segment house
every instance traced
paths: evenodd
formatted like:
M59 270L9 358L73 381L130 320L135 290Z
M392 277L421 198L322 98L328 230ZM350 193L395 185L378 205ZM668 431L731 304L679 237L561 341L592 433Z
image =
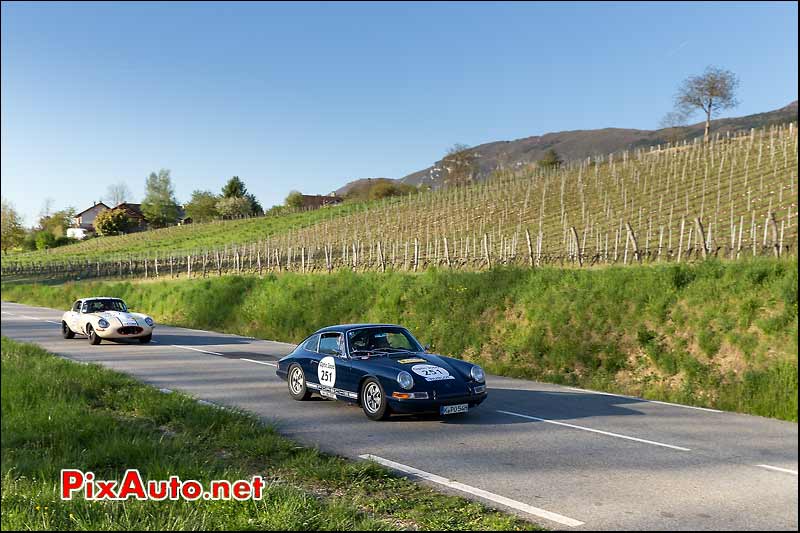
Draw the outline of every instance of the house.
M141 210L141 204L137 203L122 202L113 208L115 210L123 210L132 222L132 225L129 231L140 231L146 229L146 220Z
M345 200L334 193L329 194L331 195L302 195L302 208L307 209L315 209L326 206L335 205L342 203Z
M73 219L74 227L82 229L86 232L94 232L94 221L97 215L102 212L110 208L102 202L95 202L93 206L75 215Z

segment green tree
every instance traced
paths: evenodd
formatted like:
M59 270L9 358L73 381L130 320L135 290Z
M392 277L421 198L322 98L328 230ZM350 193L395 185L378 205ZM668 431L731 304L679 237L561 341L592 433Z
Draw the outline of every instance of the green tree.
M222 197L226 198L230 198L235 197L239 198L243 197L247 195L247 189L243 181L237 176L234 176L222 187Z
M249 193L244 196L250 202L251 215L260 216L264 214L264 210L260 203L252 193Z
M226 218L240 218L250 215L251 211L251 206L248 198L238 197L221 198L216 204L216 208L220 215Z
M106 236L123 234L131 229L134 223L128 215L123 209L110 209L104 211L97 215L93 224L98 234Z
M211 220L217 218L220 214L217 208L217 204L221 198L209 191L195 190L192 194L190 201L184 207L187 216L192 218L193 221L199 222Z
M38 229L52 233L54 237L60 237L65 235L68 228L72 226L75 210L74 208L69 207L50 214L44 215L38 220Z
M57 238L52 232L44 230L39 231L35 232L35 242L37 250L42 250L52 248L56 246L56 242Z
M263 215L264 211L261 205L253 194L248 192L247 188L242 180L238 176L234 176L222 187L222 198L246 198L249 203L250 209L247 215Z
M303 195L298 191L292 190L287 196L285 200L285 206L293 208L303 208Z
M4 253L22 244L25 237L25 231L23 227L21 217L13 207L5 198L0 201L0 226L1 230L0 247Z
M151 226L156 228L163 227L176 222L179 214L179 210L170 176L170 171L166 169L162 169L157 173L151 173L146 182L146 193L141 205L141 209L146 219Z
M732 72L713 66L708 66L702 75L689 77L682 83L675 97L675 105L677 112L687 117L701 109L706 115L704 135L704 141L709 141L712 114L724 109L732 108L738 105L735 93L739 83L738 77Z
M543 167L548 168L560 167L563 163L563 161L557 152L553 148L549 148L545 153L542 158L538 162L539 165Z

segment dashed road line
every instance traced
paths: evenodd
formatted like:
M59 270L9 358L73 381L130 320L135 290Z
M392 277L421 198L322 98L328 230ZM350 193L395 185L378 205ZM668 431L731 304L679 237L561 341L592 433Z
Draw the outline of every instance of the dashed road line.
M269 362L261 361L254 360L245 358L240 358L240 360L258 364L266 365L274 367L277 367L277 364Z
M643 402L652 403L676 407L691 409L716 413L724 413L724 411L715 409L702 407L679 404L636 397L591 390L572 387L565 387L566 389L585 393L616 397L635 400Z
M360 458L373 461L398 471L416 476L416 477L485 499L525 513L570 527L582 526L584 522L542 509L490 492L458 482L399 463L370 454L362 454Z
M221 353L204 350L187 346L177 345L172 345L170 346L175 347L183 349L191 350L208 354L219 356L223 356L223 354Z
M571 428L595 433L622 439L629 440L682 451L691 451L691 449L687 448L639 438L615 433L608 432L591 428L543 418L526 415L502 410L496 412L508 415L557 425Z
M755 465L755 466L774 471L791 474L796 476L798 475L798 471L764 464L757 464L759 465Z

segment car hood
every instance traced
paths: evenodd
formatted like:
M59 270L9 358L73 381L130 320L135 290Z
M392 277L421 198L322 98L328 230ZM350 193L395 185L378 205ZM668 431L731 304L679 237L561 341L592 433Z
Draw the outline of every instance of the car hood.
M136 318L133 314L124 312L114 311L104 311L106 312L94 313L95 316L106 319L111 325L117 325L117 323L122 326L135 326L139 325Z
M452 385L456 383L464 383L467 379L461 369L461 371L447 358L435 354L425 353L374 357L367 359L353 359L367 365L376 371L381 372L393 379L401 371L408 371L414 379L416 385L425 388L426 384L432 387Z

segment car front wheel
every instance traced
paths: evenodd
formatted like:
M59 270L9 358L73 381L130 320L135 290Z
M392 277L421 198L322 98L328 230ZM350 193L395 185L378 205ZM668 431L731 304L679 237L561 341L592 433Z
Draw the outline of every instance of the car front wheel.
M363 411L369 419L376 421L386 419L389 414L388 401L384 389L377 380L373 378L369 378L364 383L361 390L361 403Z
M74 338L75 334L69 327L66 322L62 321L62 337L66 339L70 339Z
M303 401L309 399L312 393L307 389L304 373L301 367L295 364L290 367L288 373L288 386L291 397L298 401Z
M87 324L86 328L88 340L91 345L98 345L101 343L101 339L90 324Z

